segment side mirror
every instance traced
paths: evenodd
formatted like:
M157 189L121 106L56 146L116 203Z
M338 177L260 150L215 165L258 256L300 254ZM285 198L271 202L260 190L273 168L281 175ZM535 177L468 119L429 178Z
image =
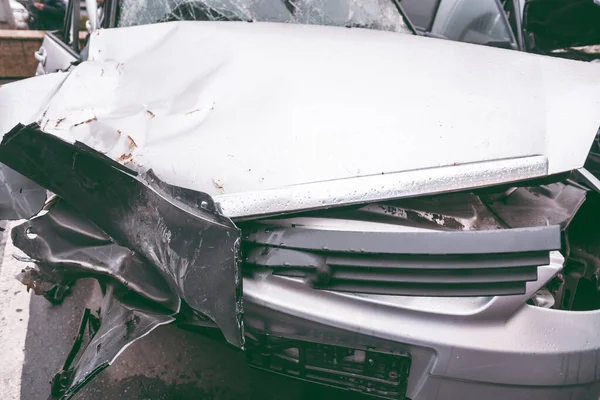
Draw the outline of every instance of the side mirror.
M98 6L96 0L85 0L86 7L88 15L88 19L86 23L86 28L90 34L94 31L99 28L98 23Z

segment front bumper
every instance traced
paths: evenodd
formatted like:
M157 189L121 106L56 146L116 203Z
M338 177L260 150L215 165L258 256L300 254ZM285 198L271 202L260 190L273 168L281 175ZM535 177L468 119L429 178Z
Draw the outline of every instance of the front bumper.
M392 353L402 352L411 354L412 363L406 396L412 400L471 399L596 399L600 390L600 311L580 312L561 311L526 305L527 300L561 270L564 261L560 253L553 251L549 265L538 267L538 281L528 282L525 294L499 297L438 298L350 294L313 289L300 280L263 273L244 279L245 321L248 330L287 338L355 348L374 348Z

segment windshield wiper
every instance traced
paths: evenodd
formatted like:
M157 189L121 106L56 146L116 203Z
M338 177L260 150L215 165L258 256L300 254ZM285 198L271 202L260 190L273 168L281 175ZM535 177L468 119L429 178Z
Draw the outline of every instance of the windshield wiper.
M400 0L391 0L394 5L398 11L401 15L405 23L414 35L421 36L422 34L421 32L417 30L412 22L408 17L400 3L402 1Z

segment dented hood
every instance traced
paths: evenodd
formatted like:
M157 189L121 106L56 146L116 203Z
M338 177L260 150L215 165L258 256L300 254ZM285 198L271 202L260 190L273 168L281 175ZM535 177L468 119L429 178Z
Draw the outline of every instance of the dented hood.
M70 74L33 79L0 89L0 108L20 93L30 93L43 79L47 92L37 98L48 98L29 119L0 124L4 133L17 123L39 122L43 130L71 142L80 141L137 171L151 168L162 181L211 194L229 217L243 217L483 186L544 176L582 167L600 122L600 69L597 65L390 32L288 24L232 22L177 22L97 31L92 35L88 61L74 68Z

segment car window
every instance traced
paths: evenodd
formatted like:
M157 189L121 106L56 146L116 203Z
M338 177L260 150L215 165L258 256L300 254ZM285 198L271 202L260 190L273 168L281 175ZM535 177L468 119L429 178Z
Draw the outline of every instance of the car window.
M117 26L121 27L178 20L221 21L255 21L326 25L365 28L392 31L409 32L401 16L392 0L232 0L120 0L117 21Z
M402 0L401 4L409 19L419 30L426 31L430 31L436 12L440 0Z
M501 5L495 0L441 0L432 28L431 32L453 40L471 43L489 45L493 44L500 45L516 49L517 45Z
M53 36L62 42L75 53L79 53L84 38L85 28L85 22L87 19L87 11L80 6L84 3L80 0L57 0L54 4L63 3L65 8L63 19L64 20L62 28L53 32L52 31ZM76 36L78 40L75 39Z

